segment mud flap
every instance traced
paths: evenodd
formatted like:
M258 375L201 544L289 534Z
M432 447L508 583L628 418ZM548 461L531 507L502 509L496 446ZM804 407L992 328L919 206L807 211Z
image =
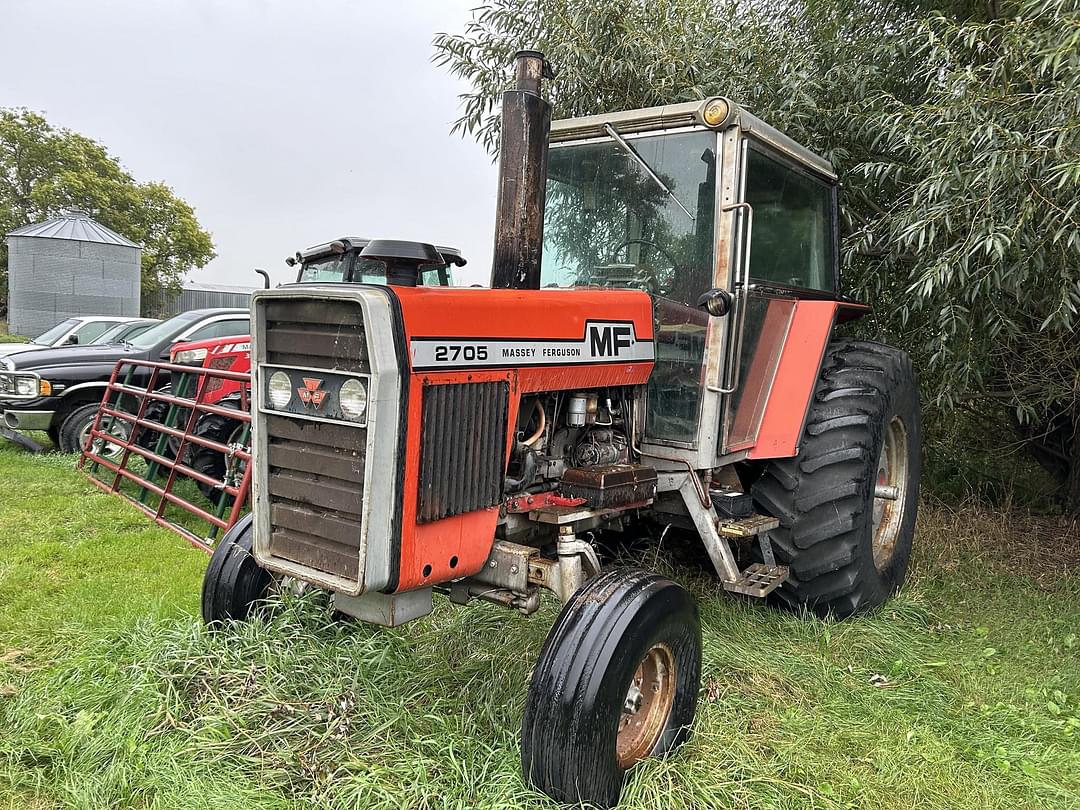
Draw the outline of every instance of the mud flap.
M16 444L33 453L37 454L41 453L45 450L44 446L17 431L10 428L5 425L0 424L0 436Z

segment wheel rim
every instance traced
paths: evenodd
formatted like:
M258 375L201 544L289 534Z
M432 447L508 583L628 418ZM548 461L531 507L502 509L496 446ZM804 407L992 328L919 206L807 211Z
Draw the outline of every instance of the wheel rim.
M900 532L906 498L908 474L908 445L906 428L900 416L894 416L887 426L877 468L873 501L873 554L875 567L883 572L892 559Z
M97 455L112 462L123 454L124 448L120 445L97 437L93 443L92 451ZM130 434L130 426L123 422L114 419L113 422L105 432L123 441L128 441ZM94 422L91 418L79 433L79 448L86 448Z
M616 742L616 751L619 767L626 770L652 753L665 729L674 703L676 676L674 656L667 645L659 643L649 649L639 664L628 688L620 716Z
M241 441L247 425L241 422L232 432L229 437L227 444L231 446L235 445L242 446L244 450L250 452L250 448L246 443ZM241 480L246 468L246 462L237 458L234 470L237 480Z

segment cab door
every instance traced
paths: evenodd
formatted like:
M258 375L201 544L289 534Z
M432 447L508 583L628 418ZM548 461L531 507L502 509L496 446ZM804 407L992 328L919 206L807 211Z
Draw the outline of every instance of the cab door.
M724 371L725 400L720 455L743 451L756 443L766 405L776 377L776 371L800 299L835 298L837 287L837 198L835 178L823 176L761 140L745 135L740 145L740 193L738 203L731 207L739 213L732 287L736 303Z

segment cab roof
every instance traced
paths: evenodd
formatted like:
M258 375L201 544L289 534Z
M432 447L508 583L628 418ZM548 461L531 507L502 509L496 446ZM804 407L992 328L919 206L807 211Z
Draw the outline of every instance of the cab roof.
M622 135L687 128L722 130L736 125L745 133L753 136L831 180L836 180L837 176L830 162L724 97L714 96L703 100L631 110L627 110L552 121L549 140L554 144L607 136L604 127L608 123ZM722 101L728 105L728 115L720 124L713 126L706 124L703 115L705 108L714 101Z

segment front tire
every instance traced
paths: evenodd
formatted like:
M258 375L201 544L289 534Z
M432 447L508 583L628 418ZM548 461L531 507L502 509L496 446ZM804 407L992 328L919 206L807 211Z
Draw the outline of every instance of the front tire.
M535 667L522 723L521 757L524 774L535 787L557 801L573 804L584 803L606 808L618 803L626 772L645 756L665 756L687 739L696 711L701 662L700 628L697 605L684 588L658 575L632 569L606 571L585 584L567 601L549 634Z
M842 618L878 607L903 585L912 547L919 496L921 432L917 382L908 354L892 347L868 341L834 341L827 349L797 457L771 461L751 491L760 509L780 520L780 527L769 534L777 560L791 568L790 579L774 592L783 604L796 609L807 608L818 615Z
M203 581L201 606L204 622L211 627L227 621L243 621L248 618L254 605L269 594L273 580L272 575L257 563L252 553L253 541L252 514L240 519L222 538L215 548Z
M85 449L100 406L97 402L76 407L63 421L57 435L59 449L64 453L80 453ZM128 423L114 417L104 416L102 420L102 428L118 438L126 441L130 434L130 427ZM124 448L117 444L98 439L99 446L94 450L98 455L110 461L117 462L123 454Z

